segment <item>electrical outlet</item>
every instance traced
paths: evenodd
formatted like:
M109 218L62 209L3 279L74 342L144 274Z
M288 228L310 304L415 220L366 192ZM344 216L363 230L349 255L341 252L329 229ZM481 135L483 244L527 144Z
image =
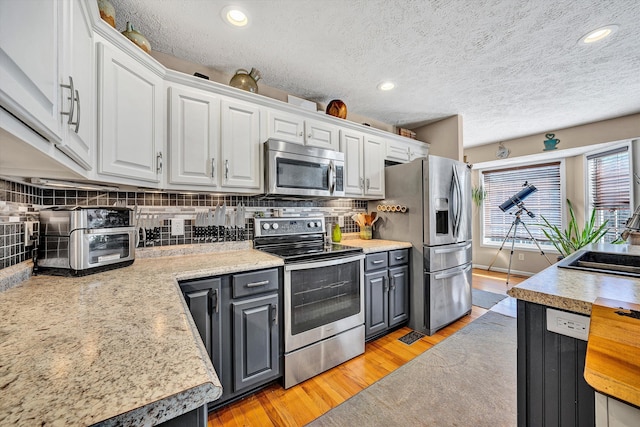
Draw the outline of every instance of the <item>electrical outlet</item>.
M524 253L519 253L518 255L518 259L521 261L525 260L524 259Z
M590 321L589 317L572 313L560 311L555 309L547 308L546 314L547 316L547 330L586 341L588 340Z
M24 224L24 246L30 246L34 244L37 237L38 236L34 235L38 231L38 227L39 223L36 221L26 221Z
M342 215L338 215L338 224L340 227L344 227L344 216Z
M171 236L182 236L185 234L184 219L182 218L172 218L171 221Z

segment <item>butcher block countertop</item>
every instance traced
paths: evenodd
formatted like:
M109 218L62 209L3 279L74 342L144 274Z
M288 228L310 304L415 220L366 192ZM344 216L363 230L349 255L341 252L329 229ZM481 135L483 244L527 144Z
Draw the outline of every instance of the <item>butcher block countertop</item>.
M595 273L558 267L554 264L510 289L507 293L514 298L543 305L586 315L590 315L593 302L598 298L617 299L640 304L640 279L613 274ZM603 252L640 255L640 246L611 244L596 244L584 249Z
M352 233L356 236L347 235L340 243L346 246L350 246L362 248L362 249L365 254L395 250L400 249L410 248L412 247L411 243L407 242L383 240L384 239L372 239L366 240L357 238L358 233Z
M283 264L281 259L253 249L229 251L136 260L131 266L81 277L34 276L0 294L0 425L22 426L151 425L168 420L218 398L221 393L220 383L179 289L178 280L190 279L279 266Z
M592 308L584 375L587 382L597 391L633 405L640 407L640 317L633 317L634 313L640 316L640 305L621 301L602 298L598 298L594 303Z

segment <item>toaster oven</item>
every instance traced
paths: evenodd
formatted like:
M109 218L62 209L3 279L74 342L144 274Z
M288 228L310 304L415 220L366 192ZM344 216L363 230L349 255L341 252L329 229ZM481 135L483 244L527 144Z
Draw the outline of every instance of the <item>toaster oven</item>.
M36 264L36 270L53 274L80 275L130 265L135 260L136 229L133 223L133 211L125 207L95 207L54 207L40 211L40 233Z

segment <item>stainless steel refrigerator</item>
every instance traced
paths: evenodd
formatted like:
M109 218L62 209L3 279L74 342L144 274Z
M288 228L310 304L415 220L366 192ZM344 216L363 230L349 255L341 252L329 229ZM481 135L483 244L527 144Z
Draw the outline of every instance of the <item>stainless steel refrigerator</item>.
M380 217L375 224L374 236L378 238L412 242L412 247L409 326L413 329L429 335L471 312L471 256L472 252L471 233L471 194L470 171L466 164L450 159L429 155L428 157L385 168L385 200L369 203L370 210L377 209Z

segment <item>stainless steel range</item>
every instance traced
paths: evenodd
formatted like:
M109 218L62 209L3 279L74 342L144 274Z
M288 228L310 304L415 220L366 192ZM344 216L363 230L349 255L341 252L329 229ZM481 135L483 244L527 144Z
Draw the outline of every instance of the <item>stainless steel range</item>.
M285 344L284 365L284 387L288 388L329 369L364 352L364 255L360 249L337 244L325 245L325 217L291 217L287 218L255 218L254 248L282 257L284 261L284 340Z

